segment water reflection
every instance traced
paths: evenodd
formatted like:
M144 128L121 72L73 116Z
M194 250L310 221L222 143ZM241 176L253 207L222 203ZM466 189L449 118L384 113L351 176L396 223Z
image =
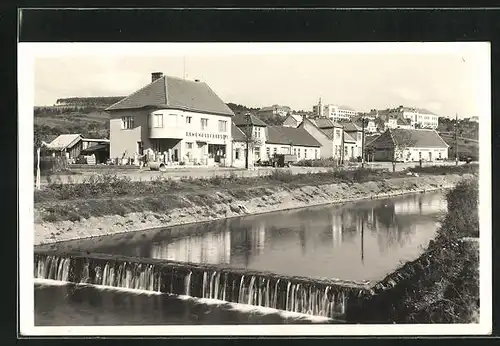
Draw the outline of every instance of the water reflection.
M434 236L438 218L446 211L446 204L441 192L411 195L385 200L366 201L338 206L327 206L245 217L196 225L176 227L156 232L151 231L138 235L107 237L97 241L69 242L66 246L90 251L120 253L131 256L140 256L188 262L216 264L272 271L283 274L316 277L332 277L357 280L376 280L397 267L400 261L413 259L419 255L422 247Z

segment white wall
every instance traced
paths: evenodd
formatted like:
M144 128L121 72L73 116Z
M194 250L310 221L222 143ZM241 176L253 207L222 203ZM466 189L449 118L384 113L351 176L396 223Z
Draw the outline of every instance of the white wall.
M111 112L110 127L110 158L121 158L125 152L125 157L133 157L135 152L137 152L137 142L142 141L144 150L152 147L150 139L174 138L182 140L180 154L181 160L187 151L187 143L193 143L193 148L192 155L197 155L204 151L208 151L208 146L198 150L195 140L201 140L209 144L215 144L226 145L226 164L231 165L230 159L232 150L231 123L231 116L217 115L196 112L168 109L162 109L153 111L139 110L130 110ZM131 129L122 129L122 117L129 116L134 117L134 127ZM160 127L155 127L154 114L161 114L163 117L163 122ZM203 131L201 127L201 121L202 117L208 119L207 126ZM226 126L225 131L219 131L219 120L226 122ZM185 120L190 117L190 123Z
M448 148L409 148L404 150L402 157L400 151L396 151L396 156L397 154L398 159L403 159L406 161L418 162L420 158L419 152L421 153L421 157L423 161L435 161L440 158L444 160L448 158ZM429 157L429 152L431 154Z

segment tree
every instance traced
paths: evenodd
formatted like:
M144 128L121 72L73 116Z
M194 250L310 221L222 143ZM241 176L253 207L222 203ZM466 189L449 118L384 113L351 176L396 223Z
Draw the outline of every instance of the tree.
M392 157L393 171L395 171L396 163L399 160L405 161L409 158L407 156L405 159L404 155L408 148L413 147L416 143L411 134L411 130L394 129L396 130L391 130L394 146L393 153Z

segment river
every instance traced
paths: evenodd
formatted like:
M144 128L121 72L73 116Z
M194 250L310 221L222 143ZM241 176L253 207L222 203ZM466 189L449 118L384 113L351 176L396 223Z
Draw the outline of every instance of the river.
M59 249L67 251L87 251L218 265L229 267L268 271L283 275L377 282L404 262L415 259L434 236L440 219L446 211L446 203L442 192L430 192L422 194L413 194L387 199L362 201L335 206L322 206L174 227L166 229L144 231L40 246L39 249ZM237 304L205 304L206 302L163 295L157 296L133 294L90 287L56 286L37 285L35 289L35 319L37 324L43 325L66 324L70 321L75 325L130 324L155 324L245 323L295 323L306 319L281 314L276 311L247 311Z

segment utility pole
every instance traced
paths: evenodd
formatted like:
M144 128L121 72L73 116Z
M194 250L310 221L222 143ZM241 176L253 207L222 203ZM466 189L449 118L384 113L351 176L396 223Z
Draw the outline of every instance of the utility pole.
M345 151L344 146L345 146L344 141L344 128L342 125L341 132L342 130L341 143L341 164L344 165L344 155Z
M361 157L362 168L364 168L365 162L365 126L365 119L366 118L362 117L362 148L361 153L362 159Z
M457 167L458 165L459 158L458 155L458 138L457 134L458 130L458 113L456 113L455 124L455 163Z
M245 162L245 168L248 169L249 167L249 139L250 141L249 134L249 130L250 114L248 113L245 114L246 120L246 129L245 133L246 137L246 143Z

